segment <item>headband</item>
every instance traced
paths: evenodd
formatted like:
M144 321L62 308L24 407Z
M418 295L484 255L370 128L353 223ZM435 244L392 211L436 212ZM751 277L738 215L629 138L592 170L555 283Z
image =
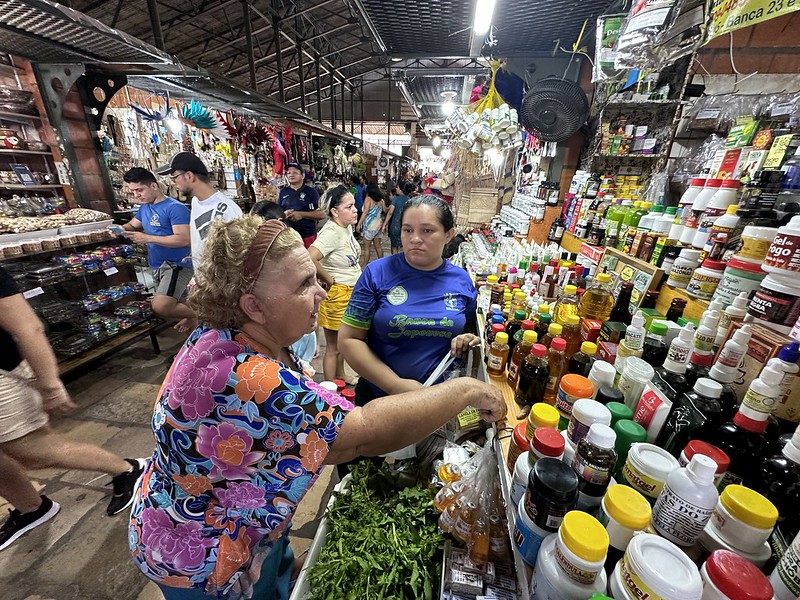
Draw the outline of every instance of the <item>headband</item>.
M280 233L288 228L280 219L270 219L260 226L248 250L244 265L244 270L243 275L245 280L252 278L251 282L246 289L246 294L251 292L263 268L266 257L269 250Z

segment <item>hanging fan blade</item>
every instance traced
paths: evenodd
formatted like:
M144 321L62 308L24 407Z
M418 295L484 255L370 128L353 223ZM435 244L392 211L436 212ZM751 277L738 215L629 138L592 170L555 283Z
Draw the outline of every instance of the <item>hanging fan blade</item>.
M585 122L589 113L589 104L585 93L575 82L553 77L542 80L533 85L523 99L520 115L520 120L525 129L543 141L560 142L569 139Z

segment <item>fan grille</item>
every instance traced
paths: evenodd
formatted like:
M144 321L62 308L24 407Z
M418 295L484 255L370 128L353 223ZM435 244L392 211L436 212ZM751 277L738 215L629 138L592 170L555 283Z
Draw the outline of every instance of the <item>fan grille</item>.
M520 117L523 127L543 141L557 142L564 141L577 132L588 116L589 106L585 92L574 82L557 78L546 78L536 83L525 96L521 109Z

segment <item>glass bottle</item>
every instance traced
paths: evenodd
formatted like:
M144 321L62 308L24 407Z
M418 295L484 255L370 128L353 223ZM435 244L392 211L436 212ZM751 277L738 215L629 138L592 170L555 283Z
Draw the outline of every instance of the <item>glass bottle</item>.
M526 314L524 310L517 310L513 312L506 326L506 332L508 335L508 346L512 352L517 342L515 339L515 334L522 329L522 323L525 318Z
M548 327L547 333L541 338L537 341L542 344L549 348L551 343L554 338L558 337L562 337L561 335L563 330L562 326L556 323L551 323Z
M719 397L722 391L722 385L708 378L701 378L694 384L692 392L687 392L678 397L672 406L663 427L656 440L656 445L660 446L677 458L691 439L699 439L713 443L706 437L708 433L717 427L723 422L725 415L723 408L719 402Z
M687 300L680 298L674 298L671 303L666 315L666 320L674 322L677 322L679 318L681 318L684 310L687 304Z
M671 401L690 389L687 385L685 374L691 347L693 332L693 327L690 322L673 341L662 367L656 369L656 374L652 381Z
M477 513L477 506L474 501L469 500L462 506L453 526L450 532L456 540L463 544L467 544L474 526Z
M508 536L500 516L496 514L492 514L489 518L490 554L490 560L507 559L509 551L507 540Z
M565 356L566 342L563 338L555 337L552 341L547 356L548 367L549 369L548 378L543 397L545 402L554 406L558 392L560 380L566 370L566 361Z
M567 324L567 319L569 315L578 315L578 305L577 286L570 284L564 287L563 293L556 303L553 312L553 321L563 326Z
M668 331L668 326L663 322L657 321L653 321L644 340L641 358L655 369L660 368L666 360L669 348L666 343L666 335Z
M579 304L579 314L581 318L588 319L593 319L603 322L608 320L614 305L614 298L610 288L611 276L607 273L601 273L596 276L593 283L585 292L581 298Z
M638 309L655 309L657 300L659 296L659 290L649 290L645 292L645 295L640 304Z
M583 341L580 328L580 318L577 314L567 316L566 323L563 327L561 337L565 339L567 343L567 347L565 354L568 359L578 351Z
M546 358L547 348L540 344L534 344L529 355L521 365L514 400L520 407L530 406L543 400L549 374L549 367Z
M453 498L441 514L438 521L438 528L441 533L449 533L451 532L462 509L466 504L468 500L464 490Z
M587 378L595 361L595 355L597 351L597 344L588 341L582 343L579 352L575 353L569 360L567 369L567 373L580 375Z
M490 347L488 352L487 371L489 375L498 376L502 376L505 372L507 362L509 354L508 333L501 331L496 333L495 338Z
M472 530L468 545L468 554L471 561L477 565L484 565L489 561L490 551L490 538L489 527L485 516L481 515L476 518Z
M632 316L629 310L634 286L632 282L624 282L622 285L608 320L615 322L622 322L628 325L631 323Z
M434 506L438 512L443 513L450 504L452 502L459 496L464 487L463 483L459 480L450 483L441 488L437 493L434 499Z
M522 340L515 346L508 363L508 368L507 381L512 387L516 388L519 376L519 372L522 363L526 357L530 354L532 346L537 342L537 335L535 331L531 330L523 331Z

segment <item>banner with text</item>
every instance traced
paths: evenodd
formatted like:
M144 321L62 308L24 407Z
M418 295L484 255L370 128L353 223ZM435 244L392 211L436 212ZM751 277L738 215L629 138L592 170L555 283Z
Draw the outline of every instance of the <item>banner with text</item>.
M800 0L710 0L710 12L708 20L707 41L724 34L800 10Z

